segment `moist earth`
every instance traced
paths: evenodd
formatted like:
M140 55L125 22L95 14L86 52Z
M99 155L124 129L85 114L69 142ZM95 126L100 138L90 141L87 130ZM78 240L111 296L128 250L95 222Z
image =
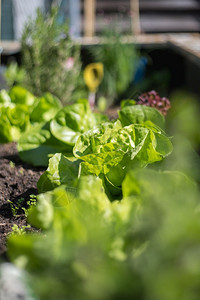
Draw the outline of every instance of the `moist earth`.
M24 208L23 210L22 207L27 208L28 206L27 202L31 201L29 196L37 194L37 182L39 178L44 171L44 168L36 168L25 163L20 160L15 143L6 144L0 145L0 254L2 257L6 257L6 239L8 235L12 230L13 225L16 224L20 228L25 228L22 226L27 226ZM34 231L35 230L32 226L26 230Z

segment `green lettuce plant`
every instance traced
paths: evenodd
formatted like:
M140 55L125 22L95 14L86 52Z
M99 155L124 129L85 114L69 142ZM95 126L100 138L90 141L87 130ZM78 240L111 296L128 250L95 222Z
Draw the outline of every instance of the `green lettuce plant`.
M62 106L59 100L54 96L48 93L45 94L40 98L35 97L34 95L24 88L20 86L15 86L8 91L1 89L0 96L0 143L5 143L19 140L20 136L30 128L32 124L39 124L43 122L47 121L54 117L55 115Z
M159 163L172 152L172 143L163 130L164 120L160 113L153 108L131 105L130 101L123 105L117 121L103 123L78 135L73 150L75 157L70 158L58 152L50 159L48 168L41 177L38 184L37 204L28 209L28 222L42 231L38 233L11 234L8 239L8 253L10 261L25 272L28 284L39 299L116 300L116 299L177 300L179 297L184 300L199 300L199 252L200 246L199 189L195 181L178 171L168 171L167 164L164 164L166 171ZM60 133L61 125L66 127L72 124L77 130L83 123L74 123L75 108L69 107L69 124L64 114L59 112L55 119ZM60 141L68 142L61 129ZM88 124L85 119L84 128Z
M68 156L73 156L72 151L76 141L81 133L95 126L99 123L107 119L105 116L92 113L87 100L80 100L75 103L67 106L59 110L55 116L55 117L48 121L34 124L20 137L17 148L21 159L33 165L40 166L46 166L48 163L49 155L51 155L59 152L64 153ZM40 111L40 107L36 107L36 111Z
M89 299L135 299L176 300L179 294L184 300L198 300L199 272L199 266L198 261L200 240L199 235L200 226L199 211L199 193L196 184L179 172L164 172L139 168L128 172L122 184L123 197L121 201L110 202L106 196L101 180L93 176L84 176L79 179L75 187L71 188L63 184L51 191L38 195L38 204L30 209L28 221L35 226L43 229L42 233L36 234L11 235L8 240L9 257L16 266L25 270L29 277L29 284L40 299Z
M72 163L67 157L57 154L50 159L47 171L43 174L38 183L38 188L40 192L52 189L61 184L68 184L69 178L72 174L77 174L71 178L75 180L77 176L86 175L95 175L101 179L106 192L110 199L115 199L121 196L121 188L122 182L128 170L138 167L145 167L150 164L161 161L171 153L172 149L172 145L170 140L159 126L155 125L151 120L163 125L164 118L159 112L152 108L143 106L136 106L134 105L131 110L131 115L133 115L134 123L123 127L124 119L126 121L125 126L131 118L126 118L124 107L119 114L119 119L115 122L107 122L100 125L96 124L95 128L84 132L77 137L73 149L74 158ZM127 105L128 111L129 115L130 109Z

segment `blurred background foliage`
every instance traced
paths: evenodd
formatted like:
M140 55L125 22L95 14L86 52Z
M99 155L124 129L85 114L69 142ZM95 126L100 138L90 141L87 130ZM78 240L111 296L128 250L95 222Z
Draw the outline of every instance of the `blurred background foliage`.
M90 47L89 51L91 56L94 61L103 63L104 67L104 77L98 91L99 97L104 96L107 101L107 106L109 106L119 99L121 95L125 92L134 78L134 76L138 62L139 57L139 53L133 45L122 42L122 34L115 29L107 29L101 37L103 38L103 43L95 46Z
M81 66L80 55L80 47L75 46L69 35L69 29L67 23L60 24L57 20L58 17L56 8L52 8L51 12L45 16L38 9L37 18L29 22L25 27L23 32L21 41L22 47L22 66L26 74L24 81L24 86L34 94L37 96L41 96L44 92L50 92L59 98L63 104L71 101L71 95L77 85L77 81L80 75Z

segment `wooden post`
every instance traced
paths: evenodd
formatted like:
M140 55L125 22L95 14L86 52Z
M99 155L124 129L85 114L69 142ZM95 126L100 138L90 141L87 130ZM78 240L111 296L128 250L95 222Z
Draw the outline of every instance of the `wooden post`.
M95 0L84 0L84 36L89 37L93 37L95 33L95 24L96 14L95 9L96 11L96 5Z
M140 21L139 4L139 0L130 0L131 15L132 31L133 34L136 35L141 33Z

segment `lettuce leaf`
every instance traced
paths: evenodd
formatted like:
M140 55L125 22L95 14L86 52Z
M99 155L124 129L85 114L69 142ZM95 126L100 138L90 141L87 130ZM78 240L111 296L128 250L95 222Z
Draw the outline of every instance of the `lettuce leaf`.
M30 124L28 111L25 105L16 105L12 103L6 103L8 104L1 105L0 108L0 129L1 127L0 134L0 143L5 143L14 141L18 141L19 138L22 133L23 132L28 128Z
M163 129L164 128L165 120L163 115L156 109L143 105L131 105L125 106L125 104L119 112L119 119L121 122L123 126L127 126L131 124L142 124L146 121L150 121L156 125Z
M25 105L31 109L35 102L35 96L29 92L29 91L24 88L20 86L15 86L10 90L9 94L12 102L16 104L21 104Z
M49 163L48 168L42 175L37 184L39 194L40 193L52 190L60 185L64 184L70 187L73 187L78 177L79 166L79 162L78 160L72 161L60 153L56 153L53 157L49 159Z
M48 164L49 156L50 156L58 152L69 153L72 149L65 144L53 137L50 131L50 122L45 123L37 123L31 126L28 131L25 132L20 138L17 145L18 152L21 159L35 166L45 166Z
M35 122L39 122L39 123L51 120L57 113L62 107L60 100L56 97L49 93L45 93L41 98L38 98L30 115L30 119L32 123Z
M53 118L56 114L62 107L60 102L57 98L52 95L47 93L42 98L37 98L25 89L19 86L15 86L8 92L3 89L0 93L0 115L1 119L0 124L0 143L4 143L14 141L18 141L21 135L29 129L30 126L32 131L31 125L37 123L43 123L48 121Z
M32 126L23 134L19 140L18 145L18 149L21 159L36 166L45 166L48 164L48 160L49 156L58 152L66 154L68 156L73 156L72 152L73 148L77 140L81 133L89 129L94 127L101 118L95 116L92 112L90 108L87 100L79 100L77 103L67 106L59 110L55 117L49 121L45 123L34 124L34 126ZM48 117L53 113L50 109L47 113ZM39 108L40 107L36 107L33 111L34 115ZM48 99L52 100L52 98L48 95Z
M80 100L76 103L65 107L63 109L59 111L55 118L51 121L50 128L53 135L59 140L73 146L75 143L79 135L84 132L91 128L92 128L96 125L96 121L92 112L90 109L89 104L87 100Z

